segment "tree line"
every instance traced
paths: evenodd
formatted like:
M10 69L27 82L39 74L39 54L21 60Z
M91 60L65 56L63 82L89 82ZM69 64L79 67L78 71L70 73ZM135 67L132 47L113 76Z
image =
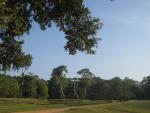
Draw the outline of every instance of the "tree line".
M99 77L97 77L87 68L81 70L76 73L82 76L78 78L67 78L66 75L68 71L66 66L62 65L61 66L54 68L51 74L51 76L49 80L45 80L38 77L40 76L30 73L26 74L22 74L21 76L12 76L4 74L0 74L0 96L1 98L5 97L11 98L15 97L20 98L38 98L59 99L81 99L102 100L121 100L140 99L150 99L150 76L146 77L145 76L141 82L140 82L133 80L129 78L120 79L119 77L115 77L109 80L105 80Z

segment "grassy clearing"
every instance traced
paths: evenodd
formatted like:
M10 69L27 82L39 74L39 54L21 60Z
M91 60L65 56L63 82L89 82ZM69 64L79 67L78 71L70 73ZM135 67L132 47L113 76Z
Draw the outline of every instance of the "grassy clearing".
M25 111L38 110L54 108L59 108L66 107L66 105L62 104L51 104L48 100L44 99L22 99L22 98L20 99L16 98L18 99L14 98L15 99L9 98L11 99L5 98L1 98L0 101L0 113L9 113L19 111Z
M76 106L89 105L101 104L108 103L108 101L100 100L82 100L78 99L80 100L71 99L59 100L55 99L57 100L54 99L53 100L49 100L50 103L56 104L60 104L60 103L65 105L68 106Z
M66 113L150 113L150 101L132 101L128 102L116 102L108 104L103 104L96 106L98 107L80 108L75 108L65 112Z
M59 100L55 99L51 100L43 99L38 99L22 98L0 98L0 113L8 113L20 111L27 111L38 110L54 108L61 108L69 106L79 106L84 105L99 104L106 103L106 101L99 101L83 100Z
M19 98L15 99L9 98L11 99L5 98L0 98L0 113L10 113L18 111L27 111L38 110L54 108L64 108L68 106L77 106L78 104L78 107L71 107L73 108L69 110L62 113L150 113L150 101L138 101L120 102L116 102L110 103L103 101L99 101L81 100L55 100L37 99L17 99ZM90 105L92 104L96 104L96 106L89 107L79 107L82 105Z

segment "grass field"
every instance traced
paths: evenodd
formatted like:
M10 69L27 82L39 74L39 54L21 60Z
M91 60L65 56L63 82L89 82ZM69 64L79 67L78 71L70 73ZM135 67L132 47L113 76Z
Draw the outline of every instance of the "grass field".
M60 108L65 108L69 106L77 106L78 104L78 107L70 107L71 109L67 111L63 112L64 113L150 113L150 101L134 101L122 102L118 102L108 103L104 101L96 101L84 100L86 101L78 100L49 100L51 101L40 99L11 99L1 98L0 101L0 113L10 113L18 111L24 111L39 110L43 109ZM90 107L79 107L82 105L89 105L92 104L96 104L96 106Z
M19 111L23 111L38 110L54 108L63 108L69 106L78 106L83 105L98 104L107 103L104 101L98 101L82 100L54 100L38 99L22 98L0 98L0 113L9 113Z
M67 113L150 113L150 101L131 101L127 102L118 102L107 104L102 104L95 107L90 108L92 107L86 108L88 107L84 108L79 108L69 109L71 110L64 112Z
M48 100L38 99L18 99L14 98L16 99L9 98L11 99L1 98L0 101L0 113L9 113L19 111L25 111L36 110L40 109L38 110L44 109L55 108L59 108L66 107L66 105L62 104L51 104Z

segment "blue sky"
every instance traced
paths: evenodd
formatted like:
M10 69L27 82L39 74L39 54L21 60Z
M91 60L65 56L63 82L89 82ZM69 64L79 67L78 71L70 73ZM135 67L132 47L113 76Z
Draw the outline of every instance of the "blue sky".
M126 77L126 76L139 81L145 76L150 75L150 12L149 14L150 8L150 0L115 0L113 3L108 0L84 0L87 7L88 6L93 16L100 18L104 25L102 29L98 31L97 37L103 38L99 44L96 55L86 55L82 53L78 53L74 56L70 55L64 50L64 46L66 41L63 33L58 31L58 30L55 26L45 31L41 31L38 26L39 25L34 24L30 32L30 35L24 35L23 39L25 39L25 43L22 49L27 53L31 53L34 59L32 65L28 71L37 74L41 77L45 79L49 79L52 69L60 65L64 65L68 66L69 73L68 74L69 77L75 77L79 76L75 73L79 70L83 68L89 68L97 76L107 79L109 79L113 77L118 76L122 78Z

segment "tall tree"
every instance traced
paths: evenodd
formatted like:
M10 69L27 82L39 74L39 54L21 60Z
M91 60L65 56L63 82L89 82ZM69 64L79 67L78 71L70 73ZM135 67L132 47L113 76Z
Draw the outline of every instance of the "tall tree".
M95 76L88 68L84 68L86 69L83 69L77 72L77 74L82 75L82 79L83 78L89 79L94 77Z
M52 77L49 82L49 92L50 98L53 97L64 99L65 97L65 89L67 88L68 82L68 81L65 77L65 73L66 73L68 72L67 67L67 66L62 65L60 66L59 66L53 69L51 76L52 76Z
M67 66L63 65L59 66L53 69L51 76L54 77L65 77L65 73L68 73Z
M37 86L36 82L37 80L37 76L33 76L32 74L26 74L28 75L23 75L22 78L22 96L25 97L37 97L37 92L36 89L37 91Z
M78 86L77 82L79 81L76 81L76 78L72 78L74 79L69 79L69 83L66 89L65 93L68 99L79 99L79 95L77 91Z
M64 46L65 50L69 51L69 54L76 54L77 51L85 52L89 54L94 54L95 52L95 48L97 47L98 41L99 40L96 36L97 30L101 28L102 24L99 20L98 18L91 17L89 9L84 5L83 0L1 0L0 3L0 66L2 70L7 70L15 68L19 69L19 65L16 65L16 61L18 63L22 62L22 58L23 58L28 55L26 55L23 51L22 53L22 47L23 41L20 37L25 33L29 33L33 22L38 23L41 29L44 30L51 26L52 22L53 23L57 26L59 30L65 33L65 37L67 41L66 45ZM25 61L30 63L32 59Z
M46 81L45 81L42 79L38 79L37 82L37 97L40 98L47 98L48 96L48 87Z
M146 99L150 99L150 76L146 77L144 77L142 82L142 86L144 89L144 98Z
M82 95L82 99L85 99L87 95L87 88L92 85L92 80L95 75L87 68L86 68L84 69L83 69L77 72L77 74L81 75L81 79L79 83L80 87L81 87L80 92Z

